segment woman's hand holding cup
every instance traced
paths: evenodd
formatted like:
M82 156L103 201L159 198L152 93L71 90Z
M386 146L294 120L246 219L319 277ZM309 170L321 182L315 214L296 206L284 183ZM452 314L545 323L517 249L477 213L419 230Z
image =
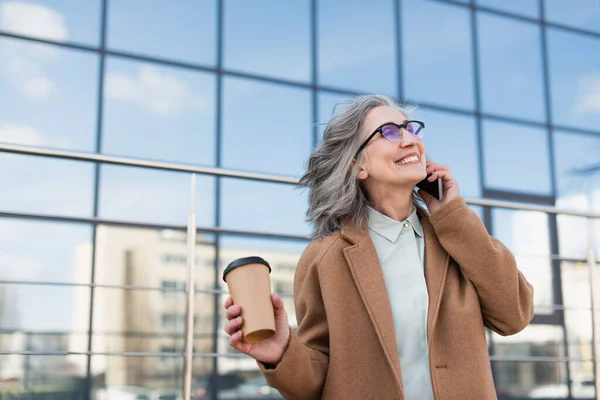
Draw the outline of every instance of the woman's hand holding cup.
M283 302L277 294L273 294L271 298L273 306L275 319L275 334L269 338L258 342L248 342L244 341L242 329L243 319L240 306L234 304L232 298L228 297L225 302L226 315L228 322L225 327L225 332L231 336L230 341L231 346L261 362L267 364L276 365L281 359L288 345L290 333L289 331L288 318Z

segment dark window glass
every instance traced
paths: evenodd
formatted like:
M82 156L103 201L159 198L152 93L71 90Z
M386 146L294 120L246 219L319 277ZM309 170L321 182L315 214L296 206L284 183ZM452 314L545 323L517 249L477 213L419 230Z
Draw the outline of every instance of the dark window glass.
M544 0L523 0L515 1L493 0L476 0L478 5L497 10L504 11L529 17L535 18L539 18L539 2Z
M470 13L468 9L438 2L414 0L402 1L402 58L405 76L403 83L406 96L411 99L457 107L472 109L474 105L473 92L473 68L470 30Z
M276 0L263 0L259 4L237 0L224 2L224 65L228 69L294 80L305 81L310 80L310 27L309 0L300 0L292 2L283 2Z
M334 0L322 0L318 3L318 78L319 84L370 93L379 93L397 95L396 53L393 0L357 0L347 1L342 4Z
M556 125L569 126L600 131L600 38L585 36L554 29L548 29L548 50L553 121Z
M312 142L311 109L311 91L272 84L268 84L235 78L225 78L224 84L222 150L222 163L224 167L233 169L268 173L280 175L301 175L304 171L304 165L310 152Z
M188 62L207 64L216 64L216 32L217 28L216 7L216 0L205 0L201 1L187 0L180 0L175 4L161 0L112 1L108 8L108 46L112 49Z
M429 160L449 167L460 186L460 193L466 197L481 197L477 138L474 118L442 112L438 112L420 108L414 113L415 118L424 121L426 126L424 140L426 152Z
M568 0L543 0L545 4L546 19L557 24L571 26L575 28L600 32L600 9L596 0L579 0L575 3Z
M545 129L531 127L501 122L486 120L483 124L483 146L485 165L485 182L487 188L544 195L552 195L551 180L550 157L548 147L548 135Z
M483 111L487 113L498 114L530 120L539 121L545 121L543 77L542 72L541 44L540 26L536 24L509 19L480 12L477 15L479 44L481 87L482 94L481 98Z

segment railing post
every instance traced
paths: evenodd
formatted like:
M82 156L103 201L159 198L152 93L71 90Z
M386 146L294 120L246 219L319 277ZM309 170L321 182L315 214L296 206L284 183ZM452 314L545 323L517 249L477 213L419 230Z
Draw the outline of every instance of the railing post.
M185 339L185 355L183 389L183 400L190 400L191 396L192 370L193 353L194 331L195 280L195 260L196 238L195 192L196 174L192 173L190 183L190 201L187 231L187 256L188 276L186 288L187 305L186 312Z
M600 392L600 382L599 375L600 371L599 364L597 336L596 327L596 306L594 293L595 283L595 272L596 264L594 244L593 224L594 220L588 217L587 222L588 227L587 232L587 239L588 243L587 250L587 261L589 269L590 294L591 310L592 338L592 346L593 368L596 398L597 399Z

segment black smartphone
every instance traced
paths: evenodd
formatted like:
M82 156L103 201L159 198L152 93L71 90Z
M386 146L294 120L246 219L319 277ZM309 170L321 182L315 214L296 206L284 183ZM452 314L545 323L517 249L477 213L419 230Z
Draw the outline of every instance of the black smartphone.
M439 200L443 200L442 180L439 178L432 182L429 182L428 179L432 174L428 174L426 178L419 182L416 186L420 189L426 192L434 197Z

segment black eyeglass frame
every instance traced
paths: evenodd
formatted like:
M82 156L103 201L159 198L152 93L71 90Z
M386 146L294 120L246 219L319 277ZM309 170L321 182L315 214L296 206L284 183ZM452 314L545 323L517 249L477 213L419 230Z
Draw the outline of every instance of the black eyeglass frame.
M354 158L356 158L360 152L364 149L369 142L377 133L381 133L384 137L382 130L383 127L389 125L393 125L398 128L400 132L404 129L406 129L409 123L415 123L420 124L421 130L426 128L424 122L415 120L409 120L402 124L397 124L393 122L387 122L381 125L372 133L370 135L361 145L355 154Z

